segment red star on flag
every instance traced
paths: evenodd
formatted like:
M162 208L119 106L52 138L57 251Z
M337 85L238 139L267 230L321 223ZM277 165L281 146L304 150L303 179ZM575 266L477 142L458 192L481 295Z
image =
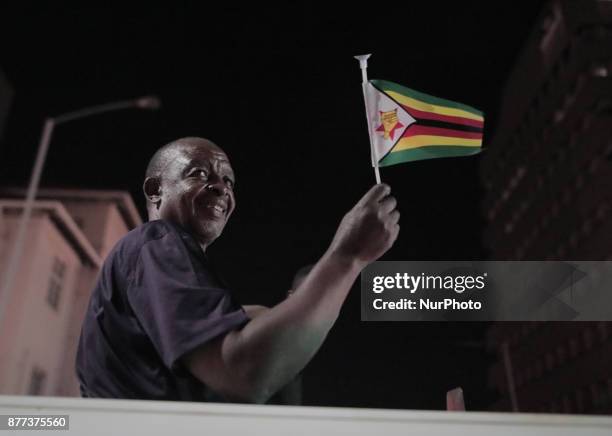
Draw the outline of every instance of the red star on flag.
M386 112L380 111L380 115L382 124L376 128L376 131L383 132L384 139L389 139L394 140L394 136L395 130L405 126L398 120L397 112L397 108L396 110Z

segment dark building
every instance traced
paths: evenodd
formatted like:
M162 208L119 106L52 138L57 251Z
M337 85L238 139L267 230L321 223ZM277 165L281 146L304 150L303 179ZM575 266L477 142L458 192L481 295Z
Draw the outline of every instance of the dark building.
M587 414L612 414L612 326L609 322L535 323L497 323L489 330L488 343L499 354L499 361L492 366L489 372L489 385L497 391L499 398L490 408L496 411L508 411Z
M612 260L612 1L594 0L556 0L547 4L514 67L505 86L499 123L482 161L482 177L486 192L483 207L487 223L484 235L484 244L492 260ZM490 369L489 380L500 396L491 409L569 413L612 413L612 324L574 322L570 323L496 323L489 330L488 345L498 353L499 361Z

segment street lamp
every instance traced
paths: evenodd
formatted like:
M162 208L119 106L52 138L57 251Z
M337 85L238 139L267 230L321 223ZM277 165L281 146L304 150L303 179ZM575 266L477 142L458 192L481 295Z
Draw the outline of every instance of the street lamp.
M2 291L0 295L0 326L1 328L5 305L9 303L8 297L18 270L19 264L24 247L27 228L32 212L41 176L54 128L58 125L79 119L108 112L130 108L156 110L161 106L160 100L155 96L146 96L135 99L108 103L85 108L50 118L45 120L36 158L30 179L24 206L13 248L4 276Z

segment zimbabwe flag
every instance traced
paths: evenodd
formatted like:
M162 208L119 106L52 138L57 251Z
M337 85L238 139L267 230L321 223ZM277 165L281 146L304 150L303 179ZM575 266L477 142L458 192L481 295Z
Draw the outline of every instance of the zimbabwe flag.
M467 105L431 96L391 82L380 80L370 80L366 88L368 105L367 112L374 151L379 166L388 166L404 162L415 161L435 158L472 155L481 151L484 121L483 113Z

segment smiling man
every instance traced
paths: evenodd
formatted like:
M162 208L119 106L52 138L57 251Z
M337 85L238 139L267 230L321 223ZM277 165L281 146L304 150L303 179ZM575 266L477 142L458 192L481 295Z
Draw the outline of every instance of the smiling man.
M265 402L299 373L320 347L336 319L348 292L362 269L383 254L394 242L399 231L399 211L387 185L376 185L345 215L328 249L289 298L272 308L240 306L215 272L206 255L207 248L222 232L235 207L234 176L228 157L218 146L203 138L183 138L166 145L155 153L147 168L144 191L148 204L149 222L129 232L114 248L105 261L87 311L80 339L76 366L82 395L88 397L129 398L167 400Z

